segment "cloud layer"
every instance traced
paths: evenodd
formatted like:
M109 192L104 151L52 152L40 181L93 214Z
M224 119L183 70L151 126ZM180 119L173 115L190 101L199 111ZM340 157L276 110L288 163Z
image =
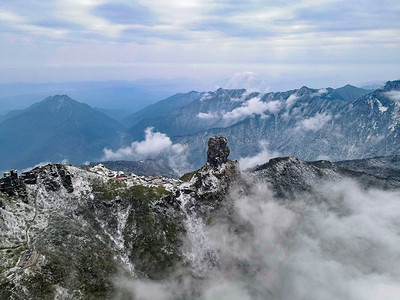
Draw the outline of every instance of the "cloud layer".
M297 199L279 200L274 198L266 184L253 184L245 194L242 187L232 188L230 198L234 203L234 225L227 219L216 220L209 225L201 227L202 231L198 232L214 252L216 262L209 264L209 272L201 278L195 279L189 276L179 277L179 279L160 282L119 280L116 289L135 294L141 300L173 299L189 297L196 295L203 300L224 299L234 300L267 299L286 300L297 299L318 300L322 299L329 300L343 299L366 300L385 299L394 300L400 298L400 267L397 262L400 258L400 235L398 229L400 214L400 193L375 190L364 190L351 180L332 183L326 183L318 188L318 193L313 195L297 195Z
M400 102L400 91L394 90L390 91L384 93L386 97L387 97L391 100L396 102Z
M0 7L0 46L2 50L0 80L14 81L45 80L71 80L70 76L76 80L123 79L134 79L139 76L156 78L163 77L200 79L212 85L217 80L229 78L228 86L233 87L243 86L264 91L277 82L291 81L291 85L310 84L324 86L349 82L392 79L398 76L400 37L400 8L396 0L384 0L379 3L375 0L355 1L332 0L320 2L307 0L271 2L247 0L243 1L226 1L192 0L182 1L136 0L102 0L82 1L74 0L38 1L17 0L1 2ZM310 76L305 76L305 68Z
M264 141L260 141L260 152L257 154L253 156L244 157L239 159L238 161L241 169L244 170L256 167L256 166L267 163L271 158L277 157L281 156L278 152L269 150L267 141L263 140Z

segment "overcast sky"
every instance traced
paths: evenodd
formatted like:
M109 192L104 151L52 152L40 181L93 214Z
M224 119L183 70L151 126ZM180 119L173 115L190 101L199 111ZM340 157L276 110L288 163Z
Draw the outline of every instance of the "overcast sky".
M306 85L314 87L338 86L347 83L356 84L369 81L395 79L400 78L400 0L284 0L276 1L238 0L112 0L13 0L0 2L0 82L37 82L95 80L132 80L140 78L175 79L185 79L212 87L218 84L228 87L253 86L260 89L274 89L278 86L286 87Z

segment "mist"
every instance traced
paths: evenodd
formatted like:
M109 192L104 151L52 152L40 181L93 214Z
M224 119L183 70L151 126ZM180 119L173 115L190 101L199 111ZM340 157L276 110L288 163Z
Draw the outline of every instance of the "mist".
M400 193L396 191L385 191L373 189L364 190L354 181L327 182L314 188L316 192L296 195L294 199L276 199L268 185L248 179L246 183L247 189L240 185L232 187L224 205L233 207L229 216L218 214L214 216L212 222L205 223L201 218L191 216L201 237L185 237L185 257L205 254L198 247L206 248L208 254L193 264L190 259L186 259L187 269L177 269L177 275L171 279L163 281L152 281L121 279L116 280L117 295L115 299L122 299L121 295L128 295L136 299L202 299L206 300L217 299L280 299L284 300L301 299L368 299L400 299L400 207ZM197 272L198 261L203 261L202 272ZM198 239L204 243L199 246Z

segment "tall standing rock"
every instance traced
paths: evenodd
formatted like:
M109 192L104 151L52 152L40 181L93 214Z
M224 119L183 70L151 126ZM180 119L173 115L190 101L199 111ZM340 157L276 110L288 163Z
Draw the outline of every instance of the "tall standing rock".
M221 136L215 136L210 138L208 142L207 159L207 163L214 167L215 168L222 165L223 164L227 163L229 154L230 154L230 150L228 146L227 145L227 140L225 137Z

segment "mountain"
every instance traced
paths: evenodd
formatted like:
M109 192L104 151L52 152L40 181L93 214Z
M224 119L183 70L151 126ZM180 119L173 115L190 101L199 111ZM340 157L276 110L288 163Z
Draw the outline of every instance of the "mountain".
M261 109L257 114L248 99L239 109L242 114L242 119L227 127L221 126L192 134L172 137L173 141L189 145L192 164L197 167L201 165L201 159L205 154L204 142L212 135L222 135L228 138L234 159L253 156L263 151L277 152L282 155L291 156L296 156L304 160L313 160L325 158L335 161L380 156L394 155L398 154L399 144L399 113L400 106L397 99L400 88L400 81L386 82L385 87L374 91L350 103L344 99L333 89L325 89L323 93L304 87L300 89L284 93L266 94L259 101L254 101ZM266 110L262 112L273 100L278 109L274 112ZM232 116L234 111L224 113ZM294 102L289 101L291 96Z
M64 95L60 96L49 97L10 117L0 123L0 154L1 160L0 169L15 168L26 168L42 162L58 162L66 159L73 163L81 163L94 157L101 157L103 148L120 144L120 133L124 130L122 125L86 104L80 103Z
M371 90L379 89L385 85L385 81L370 81L372 82L367 82L362 84L360 87L364 89Z
M338 89L314 89L306 87L289 91L269 93L250 92L244 89L218 89L212 92L193 92L177 94L126 117L123 122L128 125L127 131L116 121L106 117L99 111L87 113L96 120L86 122L87 118L78 113L79 109L73 110L71 116L77 114L79 120L72 121L62 115L58 116L52 112L47 114L44 102L42 113L31 113L28 117L28 111L34 109L35 105L28 109L10 112L0 120L0 136L4 142L0 148L0 155L10 156L10 164L3 163L2 169L12 165L24 168L42 161L60 161L68 158L71 162L98 161L101 157L103 148L116 149L122 146L130 147L133 141L141 141L148 127L167 135L175 143L186 144L189 162L193 168L199 168L206 154L205 144L211 136L220 135L228 137L233 159L247 158L269 152L285 156L296 156L303 160L327 159L336 161L398 154L398 121L400 81L388 81L384 87L371 92L348 85ZM14 138L10 137L18 120L26 126L25 118L29 119L33 132L19 128ZM33 153L28 152L28 140L34 147ZM109 113L121 117L121 111L113 111ZM59 121L60 131L53 126ZM29 133L29 139L24 136L25 131ZM48 123L37 128L43 121ZM72 140L67 141L65 134ZM88 133L84 127L90 127Z
M201 99L203 93L192 91L193 92L176 94L164 100L160 101L126 117L122 122L128 127L134 127L129 131L134 135L132 136L137 136L141 131L149 126L153 126L161 120L164 120L164 115L175 111L189 104L194 101Z
M113 119L118 120L116 121L122 122L124 118L125 118L132 113L131 112L126 110L127 109L106 109L94 107L97 110Z
M186 105L153 118L145 118L127 131L136 138L138 134L143 132L146 127L151 126L160 131L164 132L170 136L190 135L214 128L226 128L241 121L252 117L258 115L264 118L268 115L275 115L277 111L286 112L285 117L289 118L288 114L291 109L299 106L300 104L304 106L311 102L311 105L316 105L311 110L323 110L325 106L342 106L347 103L341 96L332 89L320 90L304 87L300 89L284 92L262 94L255 92L249 92L244 89L238 90L227 90L221 88L213 92L203 93L199 95L194 101L191 101ZM182 97L191 97L190 93L179 96ZM158 107L155 103L153 107Z
M172 178L176 178L180 176L169 166L168 162L158 159L160 160L152 159L154 160L146 159L148 160L134 161L102 161L101 164L110 169L118 171L128 172L132 172L138 175L151 176L164 176ZM92 162L87 166L94 166L98 164Z
M393 179L400 180L400 155L394 155L392 156L386 156L376 157L364 159L351 160L335 162L334 164L337 166L352 170L369 174L383 178L388 179Z
M217 136L208 140L207 161L200 169L185 175L181 180L140 176L129 173L122 175L101 165L81 169L71 165L51 164L37 168L19 177L14 173L0 180L0 299L217 299L223 295L228 299L297 299L319 299L322 294L328 299L349 298L360 293L360 282L367 282L369 296L378 300L383 282L375 278L377 273L385 278L384 284L396 287L398 266L398 233L400 181L346 169L327 161L305 162L293 157L275 158L251 171L241 173L236 162L229 159L230 150L225 137Z
M178 81L170 80L142 79L133 81L100 81L53 83L22 83L0 84L0 115L12 110L22 109L50 95L61 94L67 94L74 99L76 99L93 107L99 107L105 109L123 109L131 113L140 110L150 104L165 98L172 94L185 90L190 90L189 87L193 87L197 85L182 79Z
M336 92L344 99L351 102L358 99L367 94L373 91L360 88L348 84L340 88L335 89Z

